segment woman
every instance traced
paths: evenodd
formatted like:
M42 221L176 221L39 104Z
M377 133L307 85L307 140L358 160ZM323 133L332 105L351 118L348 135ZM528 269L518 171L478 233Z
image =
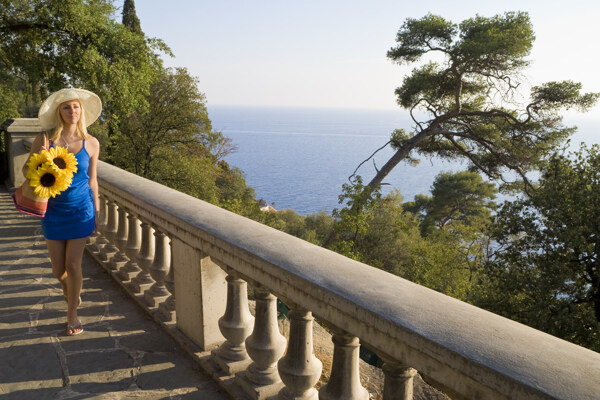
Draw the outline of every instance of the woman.
M80 295L83 281L81 264L87 238L95 231L97 215L99 208L97 175L96 171L100 148L98 140L88 134L86 128L99 117L102 107L99 97L93 93L82 89L66 88L51 94L42 104L39 111L39 121L50 142L49 147L65 147L70 153L74 154L77 161L77 170L68 189L48 201L47 211L42 221L42 228L51 261L53 274L60 281L65 299L68 303L67 318L67 335L77 335L84 331L77 314L77 309L81 302ZM44 146L44 135L40 134L35 139L31 148L31 153L39 152ZM27 164L23 168L23 174L27 174Z

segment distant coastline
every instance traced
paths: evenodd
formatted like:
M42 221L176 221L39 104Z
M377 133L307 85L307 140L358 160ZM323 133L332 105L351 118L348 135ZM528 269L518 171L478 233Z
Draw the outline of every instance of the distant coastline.
M410 129L411 123L405 110L310 108L240 106L209 106L208 110L214 129L231 138L238 147L238 151L228 156L226 161L245 172L247 183L256 190L257 199L263 199L278 210L291 208L303 215L321 211L329 213L338 206L338 197L342 191L342 186L360 163L388 141L393 130L399 128ZM403 162L386 180L383 192L388 193L395 188L399 190L406 200L411 200L418 193L429 194L432 182L439 172L462 170L467 166L465 162L423 159L416 168ZM576 115L565 118L566 126L577 125L580 130L572 137L571 148L578 148L580 142L600 143L600 120L588 115L578 119ZM373 162L368 162L358 172L367 182L375 173ZM376 164L379 168L393 152L388 147L376 157Z

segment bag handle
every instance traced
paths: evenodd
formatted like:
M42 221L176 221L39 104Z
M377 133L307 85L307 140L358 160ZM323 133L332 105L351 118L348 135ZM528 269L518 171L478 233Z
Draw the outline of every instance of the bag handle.
M49 140L46 131L42 131L43 141L44 139L43 146L46 150L49 150Z

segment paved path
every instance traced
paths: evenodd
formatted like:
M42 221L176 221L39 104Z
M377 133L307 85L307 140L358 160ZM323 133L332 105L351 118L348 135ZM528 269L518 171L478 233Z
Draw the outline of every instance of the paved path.
M178 344L131 301L101 267L86 252L83 265L84 285L80 315L85 331L82 335L70 337L66 335L66 306L58 281L53 277L38 218L15 212L7 188L0 184L0 400L51 399L184 399L227 400L231 398L212 380L199 370L196 363Z

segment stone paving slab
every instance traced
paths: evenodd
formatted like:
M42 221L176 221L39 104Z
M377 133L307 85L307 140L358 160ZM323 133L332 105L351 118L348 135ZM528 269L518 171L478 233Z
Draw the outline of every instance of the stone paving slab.
M59 283L52 275L50 263L38 218L15 212L7 189L0 185L0 400L53 399L186 399L227 400L231 398L215 382L199 369L198 364L160 327L135 305L105 271L85 252L83 266L84 280L81 305L79 314L85 330L82 334L70 337L66 335L66 306Z

